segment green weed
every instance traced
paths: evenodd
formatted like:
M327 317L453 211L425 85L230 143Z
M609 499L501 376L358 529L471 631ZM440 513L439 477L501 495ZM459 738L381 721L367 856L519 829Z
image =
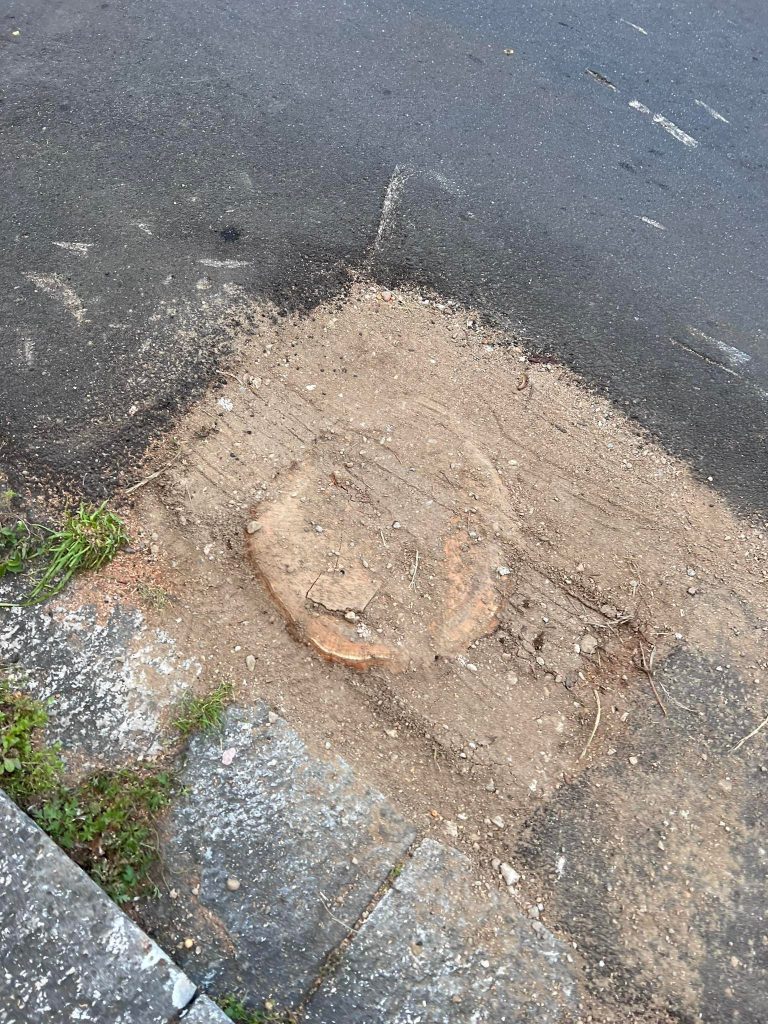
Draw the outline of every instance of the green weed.
M142 772L129 768L90 776L72 789L63 787L31 813L42 829L95 879L116 903L124 903L146 888L149 871L157 853L154 820L169 801L172 781L167 772Z
M41 546L40 531L35 528L31 528L27 523L20 521L13 525L0 528L0 579L7 574L17 574L23 572L31 560L40 554Z
M232 683L226 682L219 685L212 691L199 697L188 697L181 703L178 715L174 722L175 727L184 738L192 733L209 731L221 727L225 710L232 698Z
M21 693L13 692L8 681L0 681L0 785L14 802L26 810L37 798L57 790L63 765L59 755L58 745L47 746L39 741L39 733L45 727L48 717L44 705Z
M218 1004L224 1013L236 1024L297 1024L298 1018L293 1012L278 1009L272 1000L266 1000L263 1009L249 1010L239 996L229 995L218 1000Z
M0 684L0 787L35 820L42 829L97 881L117 903L124 902L146 889L149 870L156 854L154 820L169 801L172 781L168 773L160 771L142 771L128 768L96 774L72 786L63 781L63 766L57 744L46 746L40 736L48 721L46 706L22 693L13 692L6 681Z
M113 559L119 550L127 541L127 535L122 520L103 503L99 506L81 504L75 512L70 514L59 529L48 531L41 554L47 563L46 569L36 582L27 600L31 604L46 600L60 592L77 572L89 570L97 570Z
M68 514L63 524L57 529L18 521L15 525L0 528L0 578L8 573L20 573L38 560L44 566L22 604L28 606L45 601L61 592L76 573L88 570L97 570L110 561L128 540L123 522L116 514L106 509L105 502L98 506L81 503L77 510Z

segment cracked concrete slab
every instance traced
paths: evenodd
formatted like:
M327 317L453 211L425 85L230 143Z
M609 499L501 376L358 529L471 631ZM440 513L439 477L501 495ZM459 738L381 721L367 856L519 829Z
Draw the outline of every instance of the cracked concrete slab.
M307 1008L306 1024L436 1024L500 1024L535 1020L541 1024L570 1021L579 1005L568 949L539 923L526 919L509 896L495 896L488 900L474 892L469 862L461 853L429 839L421 844L405 868L351 942L336 974L326 979Z
M168 1024L179 1019L179 1014L195 995L195 985L42 831L0 792L0 1024L47 1024L76 1021L85 1024Z
M295 1005L313 982L328 955L347 934L415 837L412 829L396 815L378 792L357 782L345 762L313 759L295 732L263 707L255 712L229 711L221 734L193 738L179 779L184 788L161 829L162 896L142 909L143 924L202 987L216 994L245 991L256 1004L271 996L281 1005Z

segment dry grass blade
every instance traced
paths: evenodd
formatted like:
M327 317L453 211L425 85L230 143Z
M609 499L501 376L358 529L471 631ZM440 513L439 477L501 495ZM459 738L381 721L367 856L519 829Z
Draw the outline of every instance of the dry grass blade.
M735 753L737 751L750 739L759 733L768 723L768 715L750 732L745 736L731 749L731 753Z
M595 719L591 733L587 742L579 758L580 761L586 756L597 732L601 719L601 703L599 693L597 689L593 687L593 692L597 706Z

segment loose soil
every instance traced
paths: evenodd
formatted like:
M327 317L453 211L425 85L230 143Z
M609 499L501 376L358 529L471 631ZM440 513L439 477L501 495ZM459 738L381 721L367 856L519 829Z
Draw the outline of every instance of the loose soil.
M238 702L264 699L281 712L317 753L340 754L424 829L470 854L489 887L502 885L492 859L508 860L518 831L543 801L616 755L637 724L689 713L654 678L654 668L674 647L686 644L718 660L724 656L753 688L756 705L765 696L768 557L765 526L739 520L716 494L562 367L529 359L513 339L483 327L474 313L414 292L383 292L361 280L342 298L307 315L281 316L229 286L193 310L173 309L181 332L193 337L201 318L215 319L234 351L222 378L153 452L142 474L160 474L127 495L137 553L120 561L150 575L148 614L206 666L203 688L222 676L234 680ZM548 900L539 880L525 878L519 888L525 903Z

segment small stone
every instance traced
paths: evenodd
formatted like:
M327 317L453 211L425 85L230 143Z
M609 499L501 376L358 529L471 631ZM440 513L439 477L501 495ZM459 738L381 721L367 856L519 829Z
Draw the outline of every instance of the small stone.
M392 301L392 294L390 290L386 290L381 293L381 297L383 301L388 302Z
M393 739L398 739L398 733L397 729L385 729L385 734L389 737Z
M357 616L354 611L350 610L345 613L344 617L347 621L354 622L357 620Z
M486 785L485 790L492 793L496 791L496 785L493 779L490 779Z
M245 661L246 667L251 673L255 670L256 664L256 658L251 654L247 654Z
M505 822L502 816L496 816L490 819L492 824L499 829L503 829L505 826Z
M450 820L446 820L444 823L444 829L447 835L453 838L458 838L458 825L454 822Z
M185 948L190 949L196 944L193 939L189 937L186 937L183 944Z
M314 529L316 533L321 534L325 531L323 527L319 525L315 525Z
M257 532L261 529L261 524L254 520L252 520L247 523L246 530L247 534L253 534Z
M520 875L512 866L505 862L501 862L499 869L500 873L504 881L508 887L514 887L520 879Z
M696 587L692 586L687 588L687 593L692 596L696 595L698 591Z
M498 871L501 865L501 861L497 858L492 858L491 863L493 869Z
M226 883L227 889L232 892L235 892L239 890L241 885L240 881L236 878L232 877L228 877Z
M500 566L496 569L499 576L503 577L507 576L511 574L511 569L506 566Z
M394 521L392 524L392 529L398 530L401 529L401 523L398 521Z
M150 544L150 554L153 556L157 556L160 550L159 545L155 543Z
M689 567L687 570L687 576L692 578L696 576L696 572L695 569Z
M538 905L534 904L527 909L527 914L531 919L538 920L540 915L540 911Z
M638 757L634 756L634 755L629 757L629 763L634 766L638 764L640 762L639 761Z
M581 652L586 655L594 654L600 644L597 639L590 635L586 635L581 638L580 643Z
M278 716L274 711L269 711L267 717L269 724L274 724L278 721Z

